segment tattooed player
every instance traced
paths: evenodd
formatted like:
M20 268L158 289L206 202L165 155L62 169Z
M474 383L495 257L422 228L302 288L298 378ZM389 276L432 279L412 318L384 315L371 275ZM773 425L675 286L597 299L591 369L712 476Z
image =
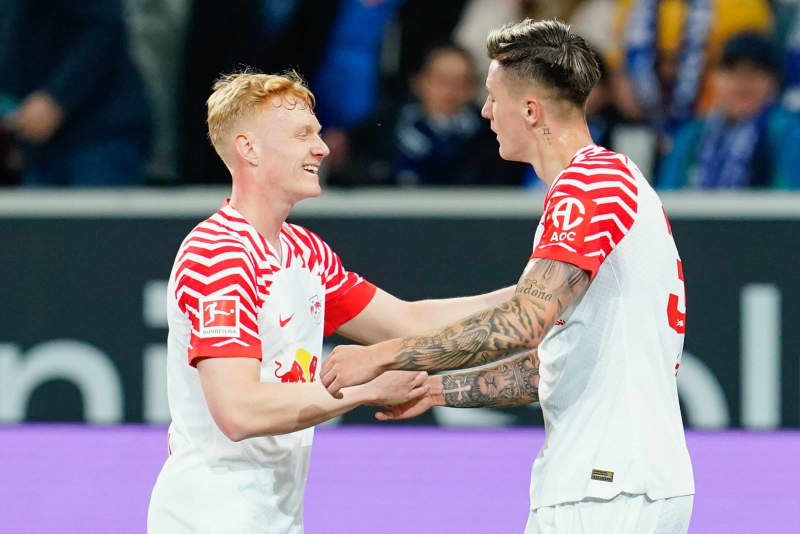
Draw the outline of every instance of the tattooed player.
M453 371L428 377L431 392L420 399L382 412L379 419L411 418L436 405L458 407L511 406L540 401L544 416L547 439L532 467L531 508L526 533L553 532L674 533L687 532L694 492L692 469L685 442L675 383L685 328L681 263L660 200L636 166L627 157L593 144L586 124L584 104L599 75L597 60L585 41L560 22L527 20L492 31L487 40L491 63L486 83L489 95L482 111L497 134L501 158L529 163L549 187L531 258L517 285L516 294L507 302L422 336L395 339L367 347L339 346L323 365L322 382L334 396L344 387L363 383L389 369Z

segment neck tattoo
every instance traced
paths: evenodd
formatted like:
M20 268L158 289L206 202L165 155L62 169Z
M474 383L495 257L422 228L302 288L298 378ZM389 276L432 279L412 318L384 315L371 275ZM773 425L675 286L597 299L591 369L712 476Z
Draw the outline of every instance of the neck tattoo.
M542 133L546 142L550 145L552 144L551 137L552 133L549 127L545 125L545 126L542 127Z

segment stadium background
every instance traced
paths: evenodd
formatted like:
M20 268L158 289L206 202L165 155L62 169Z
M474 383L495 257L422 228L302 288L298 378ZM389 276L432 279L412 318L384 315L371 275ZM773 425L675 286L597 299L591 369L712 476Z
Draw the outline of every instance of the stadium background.
M191 145L191 128L180 128L191 96L175 97L182 82L166 68L186 74L224 70L227 60L209 54L210 46L153 64L146 53L170 45L169 30L184 27L183 38L190 43L212 6L208 2L129 1L124 12L136 66L143 72L153 130L146 168L137 187L64 188L27 186L13 135L2 136L5 157L0 194L0 268L5 284L0 322L0 532L143 532L149 491L166 453L166 428L164 287L177 246L190 228L218 207L227 194L212 164L191 166L181 158L203 160ZM684 265L689 310L685 351L679 374L679 392L698 489L691 532L793 532L800 498L800 430L800 311L795 304L800 296L800 193L743 187L736 191L682 190L661 192ZM543 440L541 411L534 405L510 410L436 410L407 424L373 425L371 409L359 409L322 426L317 434L306 500L307 532L521 532L526 518L529 466ZM544 193L517 177L518 183L440 184L436 187L408 187L404 182L355 184L341 176L350 168L345 164L321 198L300 203L290 219L322 234L350 267L394 294L411 299L474 293L513 283L527 258ZM346 10L375 4L388 10L379 29L380 89L372 106L379 107L399 94L422 50L443 39L474 2L451 2L414 14L415 2L344 1L327 3L314 17L306 10L311 2L296 2L296 16L314 22L286 29L279 51L299 47L305 30L333 28ZM616 140L658 167L648 148L635 140L659 138L657 128L645 120L621 125ZM286 65L246 60L267 70L303 65L309 59L289 54ZM354 128L330 115L335 130L348 133L352 150L359 139ZM305 54L324 49L334 32L321 30ZM234 2L225 16L231 26L248 2ZM789 2L773 2L775 33ZM168 73L160 90L173 96L154 95L158 73ZM10 32L0 9L0 45ZM519 172L509 166L496 172Z

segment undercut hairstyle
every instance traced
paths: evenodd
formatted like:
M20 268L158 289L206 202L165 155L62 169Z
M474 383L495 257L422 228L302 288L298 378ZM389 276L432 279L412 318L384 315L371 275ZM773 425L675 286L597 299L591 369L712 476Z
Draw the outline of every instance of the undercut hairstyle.
M207 116L208 136L217 153L222 157L223 142L230 129L237 121L274 97L279 97L291 106L301 105L312 111L316 102L314 96L298 73L292 70L279 74L265 74L247 70L220 76L213 85L213 91L207 101Z
M552 90L557 98L570 102L579 107L583 107L591 91L599 81L601 73L597 55L582 37L570 32L570 26L556 20L533 21L529 18L520 22L507 24L490 32L487 41L488 56L521 81L532 81L547 89Z

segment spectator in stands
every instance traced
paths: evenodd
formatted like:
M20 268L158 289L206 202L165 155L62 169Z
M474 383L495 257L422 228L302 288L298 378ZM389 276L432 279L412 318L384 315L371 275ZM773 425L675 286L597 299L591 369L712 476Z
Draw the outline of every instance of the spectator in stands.
M784 52L783 79L783 90L782 105L795 112L800 111L800 4L795 0L784 0L776 2L774 6L776 22L775 29L773 33L774 39L777 44Z
M381 44L386 26L394 17L403 0L341 0L339 12L332 26L321 62L311 82L311 90L318 96L316 114L326 129L352 127L366 119L373 113L378 94Z
M586 103L587 123L594 143L607 148L613 148L613 138L614 130L623 120L616 106L612 88L610 83L608 70L602 57L598 54L598 66L600 67L601 77L597 84L590 93Z
M404 0L340 0L337 17L333 22L325 49L318 68L311 81L311 89L317 96L316 116L325 127L322 137L330 149L330 156L326 163L335 173L346 162L349 152L349 130L360 124L374 113L379 94L381 63L381 49L386 27L395 16Z
M341 171L331 176L329 182L335 185L516 185L520 182L522 167L500 163L493 137L473 100L477 85L475 69L470 56L464 49L450 42L433 48L427 55L422 67L411 81L412 97L396 105L391 105L352 133L354 152Z
M218 2L202 1L191 2L187 23L185 64L182 79L179 138L181 142L180 172L183 183L229 183L231 176L214 151L207 138L206 103L210 88L220 72L233 72L247 65L264 72L283 72L291 67L307 78L317 70L334 21L340 11L340 2L312 0L226 0L222 9Z
M677 132L672 150L663 162L657 184L663 188L695 187L705 189L737 189L751 187L800 188L800 120L794 113L777 104L781 64L779 55L767 37L756 34L742 34L731 39L725 46L719 67L715 75L715 107L707 117L694 120Z
M121 0L84 0L76 2L53 0L11 0L6 7L10 9L8 31L0 51L0 92L13 104L3 117L4 126L12 132L20 143L24 160L22 183L26 185L132 185L140 182L148 147L148 114L140 78L129 58Z
M127 18L130 29L130 46L132 58L142 74L152 120L153 132L150 155L146 171L147 183L174 186L178 181L179 136L178 132L179 122L180 83L184 59L188 12L192 0L128 0L129 9Z
M710 67L717 63L723 43L734 35L748 31L769 33L773 23L769 0L621 0L618 4L619 49L610 56L610 68L620 71L619 87L631 92L630 98L621 99L630 105L622 107L631 115L648 117L662 134L668 136L676 126L709 109L712 91L708 74Z
M616 45L613 35L608 29L612 26L616 10L616 0L561 0L557 2L544 0L467 0L464 5L453 31L453 40L469 51L478 64L478 79L485 80L488 71L489 63L486 59L486 36L491 30L504 24L530 18L534 20L557 19L569 23L572 29L582 36L598 50L602 53ZM486 96L486 92L480 91L477 100L482 107ZM450 9L451 16L460 13L455 9ZM534 175L533 179L537 183L542 183Z
M463 15L470 0L437 0L433 2L429 0L404 0L397 16L395 30L398 35L397 48L398 56L389 60L396 61L397 65L385 65L387 73L395 78L389 80L392 89L401 93L393 92L392 97L401 97L407 83L420 69L430 50L446 41L450 41L456 27ZM479 58L485 62L485 46ZM504 3L493 0L495 4Z

